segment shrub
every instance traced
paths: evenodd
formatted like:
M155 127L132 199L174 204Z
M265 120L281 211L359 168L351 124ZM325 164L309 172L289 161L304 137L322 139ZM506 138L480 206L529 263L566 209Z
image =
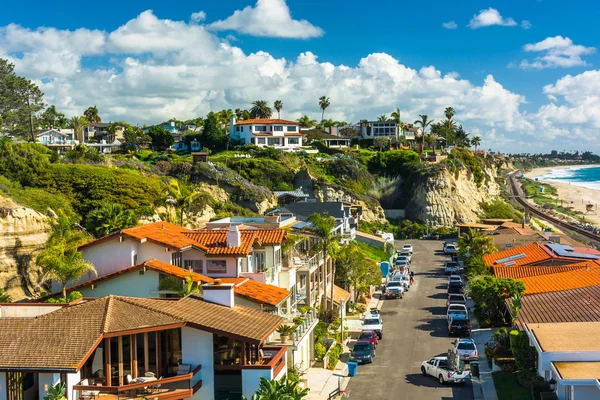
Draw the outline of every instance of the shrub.
M334 370L343 352L343 348L341 344L338 343L335 345L329 350L328 355L328 364L327 368L331 370Z
M328 331L328 327L327 323L323 321L319 321L314 330L315 342L322 343L326 341L328 337L329 332Z
M357 312L362 313L366 312L366 306L363 304L356 304L355 308Z
M343 153L344 152L338 149L332 148L327 147L323 142L319 141L314 141L310 144L321 153L331 155Z
M327 350L325 346L320 342L317 342L315 345L315 356L318 361L322 361L326 354Z
M304 320L305 319L299 316L296 317L294 317L293 320L294 324L297 325L297 326L302 324Z
M504 357L506 358L495 358L494 361L499 368L504 372L512 372L516 371L516 363L514 358L508 357Z
M528 335L523 331L512 330L509 335L510 339L510 347L515 358L517 368L522 371L531 371L535 370L538 356L537 352L534 347L529 346L529 342Z
M361 295L361 296L358 297L357 300L358 303L366 303L366 301L365 297Z

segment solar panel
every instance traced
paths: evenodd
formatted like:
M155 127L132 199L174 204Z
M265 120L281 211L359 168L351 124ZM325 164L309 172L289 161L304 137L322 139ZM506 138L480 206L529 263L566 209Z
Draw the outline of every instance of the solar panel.
M513 261L526 257L526 254L522 253L519 254L503 258L496 261L495 264L501 264L506 262Z
M600 258L599 256L593 254L579 253L574 252L574 248L570 246L553 243L550 243L545 245L552 250L557 256L564 257L568 257L586 259L596 260Z
M505 262L504 266L511 266L516 265L516 262L515 261L511 261L506 263Z

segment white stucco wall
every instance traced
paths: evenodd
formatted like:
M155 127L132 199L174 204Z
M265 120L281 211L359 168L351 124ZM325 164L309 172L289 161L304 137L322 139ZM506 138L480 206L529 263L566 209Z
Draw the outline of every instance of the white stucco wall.
M77 399L76 394L73 393L73 386L80 382L81 381L80 372L76 372L76 373L67 374L66 378L67 396L69 400L75 400Z
M595 400L600 399L600 391L597 386L593 386L573 386L573 400Z
M165 251L166 246L157 244L153 242L147 241L138 245L138 263L154 259L168 263L171 263L171 259L173 251Z
M194 399L214 399L214 370L213 347L213 334L188 327L182 327L182 363L191 365L192 369L201 364L203 369L195 376L196 381L192 381L192 386L196 382L198 378L203 382L202 386L194 396Z
M114 295L145 298L153 298L160 297L158 292L159 276L159 272L151 269L147 268L143 275L140 274L141 269L129 272L96 284L94 290L90 285L79 290L84 297L104 297L110 295Z
M39 399L43 399L46 394L45 385L48 385L48 389L52 385L60 381L60 374L46 373L39 373L38 377ZM72 400L72 394L67 393L68 397Z
M95 267L99 277L119 270L125 267L132 266L133 256L137 251L139 243L130 238L124 237L122 242L119 242L119 238L116 236L113 238L107 239L89 246L82 249L82 254L84 259L91 262ZM91 279L93 275L83 280L81 282ZM140 262L138 257L138 262Z
M260 382L260 378L263 377L269 380L273 379L272 378L270 369L243 369L242 372L242 393L245 397L249 399L256 393L259 388Z

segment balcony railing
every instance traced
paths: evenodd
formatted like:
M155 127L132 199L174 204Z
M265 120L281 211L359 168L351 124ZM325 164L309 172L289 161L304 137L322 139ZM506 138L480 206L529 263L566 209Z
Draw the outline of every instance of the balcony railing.
M312 272L319 266L323 264L323 259L317 254L311 257L294 257L293 261L295 266L301 271L307 271Z
M39 142L43 145L53 146L68 145L77 145L79 142L75 140L42 140Z
M139 379L146 381L117 386L88 385L81 385L88 380L84 380L78 384L73 386L73 391L75 395L75 400L82 399L95 399L102 396L104 400L139 399L151 397L152 399L165 400L173 400L189 398L193 396L202 386L202 382L196 375L202 370L200 365L188 374L156 379L145 377Z
M244 364L214 364L214 370L230 370L253 369L269 369L273 371L273 376L277 376L282 369L286 366L286 359L287 347L283 346L265 346L261 348L262 352L262 358L258 360L258 362L252 364L248 363Z

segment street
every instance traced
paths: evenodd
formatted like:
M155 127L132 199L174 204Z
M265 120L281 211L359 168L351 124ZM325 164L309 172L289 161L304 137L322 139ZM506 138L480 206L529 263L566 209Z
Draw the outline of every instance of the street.
M351 379L347 388L351 391L349 398L374 400L385 399L415 399L419 400L460 399L473 399L473 393L470 381L464 386L440 385L435 378L422 376L420 368L422 362L438 355L445 355L454 338L448 337L445 321L446 279L443 274L442 262L446 259L441 253L442 241L429 241L413 240L411 241L396 241L396 248L401 248L403 243L411 243L414 247L411 269L415 274L415 283L402 299L385 300L381 312L384 323L384 336L377 346L376 355L373 364L359 365L357 376Z

